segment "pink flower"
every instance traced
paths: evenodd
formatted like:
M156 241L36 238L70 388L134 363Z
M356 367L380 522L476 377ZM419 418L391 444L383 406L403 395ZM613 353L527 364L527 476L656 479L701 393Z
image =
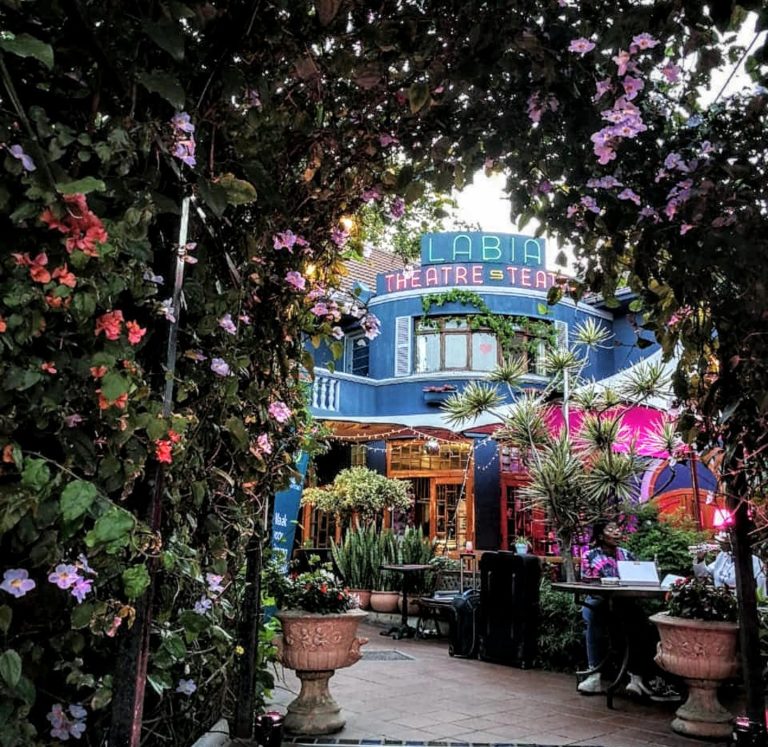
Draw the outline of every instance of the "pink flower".
M659 41L646 32L645 32L633 37L633 44L640 50L645 50L650 49L658 45Z
M58 564L55 569L48 577L49 582L54 583L59 589L68 589L82 579L78 572L78 568L74 565Z
M349 233L342 229L338 228L334 228L331 232L331 239L336 246L342 249L347 242L349 237Z
M126 327L129 343L134 346L139 344L141 340L147 332L146 328L141 328L137 322L133 321L129 321L126 323Z
M222 377L229 376L231 372L230 368L226 361L220 358L213 358L210 367L213 372Z
M684 235L689 231L695 227L694 225L686 223L683 223L680 228L680 235Z
M543 99L538 91L532 94L528 99L527 105L527 109L529 117L533 123L538 123L545 111L549 110L553 112L557 111L559 107L559 100L553 95L549 94Z
M402 198L396 197L392 202L390 206L390 216L395 219L399 219L402 218L405 212L405 204Z
M3 575L3 580L0 584L0 589L8 593L17 598L23 597L27 593L36 587L36 582L28 577L28 571L25 569L7 569Z
M226 313L218 322L219 326L230 335L236 335L237 331L236 326L233 321L230 313Z
M595 44L589 40L583 37L572 40L568 48L568 51L579 54L583 57L587 53L595 48Z
M617 195L618 199L623 200L629 200L640 206L641 202L640 198L632 189L626 188Z
M273 238L273 245L275 250L286 249L291 252L298 238L292 231L288 230L277 234Z
M273 450L271 442L269 436L265 433L261 433L257 438L257 445L262 453L271 454Z
M306 279L299 272L295 271L289 271L285 277L285 282L296 290L301 291L305 289L306 285Z
M626 74L631 63L631 52L620 50L617 56L612 58L618 68L617 72L620 77Z
M598 157L598 164L605 165L616 158L616 152L612 148L605 146L595 146L594 149L595 155L599 156Z
M323 302L318 302L309 310L314 316L319 317L323 317L328 315L329 311L328 306Z
M360 323L364 333L364 335L367 339L372 340L378 336L380 332L380 320L374 315L369 313L361 318Z
M372 187L374 188L367 189L362 192L361 199L366 203L370 203L381 199L382 195L380 191L377 187Z
M680 67L672 63L668 63L662 67L661 72L664 77L670 84L674 84L678 82L681 70Z
M644 87L644 82L640 79L627 75L622 82L623 87L625 91L626 99L629 100L635 99L637 95Z
M613 81L609 78L597 81L596 86L596 92L593 98L595 101L598 100L605 94L613 89Z
M379 136L379 140L381 147L385 148L391 145L398 143L398 139L390 134L384 133Z
M282 423L286 422L292 416L292 411L281 400L270 404L268 408L269 413L277 422Z

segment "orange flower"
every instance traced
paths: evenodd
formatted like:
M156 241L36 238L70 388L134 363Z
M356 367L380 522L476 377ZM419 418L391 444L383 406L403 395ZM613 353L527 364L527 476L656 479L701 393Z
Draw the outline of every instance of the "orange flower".
M117 310L108 312L102 315L97 320L94 335L98 336L102 331L108 340L118 340L122 329L123 317L122 311Z
M107 372L108 370L107 366L102 365L102 366L91 367L90 372L93 378L96 379L102 378Z
M14 463L13 454L13 444L8 443L3 447L2 458L3 463Z
M55 364L52 362L43 362L41 365L41 369L45 372L54 375L57 373L57 369L55 368Z
M4 318L0 316L0 334L5 333L7 329L7 324Z
M64 265L55 269L52 274L52 278L58 279L60 284L64 285L71 288L75 288L77 281L76 276L68 270L66 262Z
M48 306L52 308L69 308L71 301L71 297L59 297L52 294L48 294L45 296L45 300Z
M128 393L121 394L117 399L110 401L104 397L100 389L97 389L96 392L98 396L98 403L99 409L104 410L114 407L121 410L126 408L128 400Z
M43 252L40 252L30 263L30 275L34 281L43 284L51 281L51 274L46 268L48 261L47 255Z
M128 334L128 340L131 345L137 345L146 333L146 328L141 328L137 322L133 321L129 321L126 323L126 327Z
M155 455L157 460L162 463L171 464L173 460L172 451L172 445L171 441L164 439L155 441Z

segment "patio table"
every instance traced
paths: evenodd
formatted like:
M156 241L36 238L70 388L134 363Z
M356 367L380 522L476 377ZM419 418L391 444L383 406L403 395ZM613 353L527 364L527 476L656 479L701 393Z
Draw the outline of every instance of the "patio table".
M603 671L614 650L620 661L620 669L606 691L607 708L613 709L613 698L627 672L630 644L627 625L623 625L615 613L616 599L645 599L662 597L668 592L659 585L634 585L626 584L606 585L581 581L583 582L557 582L550 585L553 590L574 594L577 603L582 596L599 596L605 598L608 605L609 617L612 633L609 637L609 650L607 656L596 666L578 674L587 675Z
M391 636L397 640L406 637L414 637L416 633L416 629L408 625L408 593L411 587L411 577L418 573L430 570L432 566L425 564L385 564L380 566L381 570L392 571L402 574L402 589L403 599L401 621L399 625L395 625L391 627L386 631L382 631L380 635Z

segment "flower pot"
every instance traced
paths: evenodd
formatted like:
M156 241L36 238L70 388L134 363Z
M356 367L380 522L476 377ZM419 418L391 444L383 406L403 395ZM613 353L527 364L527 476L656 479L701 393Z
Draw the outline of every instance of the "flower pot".
M370 601L371 609L377 612L384 613L393 613L397 611L397 606L399 595L399 591L379 591L373 590L371 596Z
M357 596L359 603L359 608L364 610L370 608L371 590L359 589L354 589L350 588L349 593L354 596Z
M683 735L701 738L725 740L731 736L733 715L719 703L717 696L717 688L720 682L736 675L738 668L737 650L738 634L738 624L729 622L713 622L672 617L667 613L659 613L649 618L659 629L660 641L655 659L661 668L684 679L688 687L688 698L677 710L672 725L673 730Z
M298 610L283 610L276 615L282 624L283 634L276 639L279 660L287 667L295 670L302 684L300 694L288 707L284 725L286 730L295 734L318 735L334 733L342 729L345 723L340 707L330 694L328 684L336 669L352 665L361 658L360 648L369 639L357 637L358 624L368 616L364 611L354 609L343 613L331 614L310 613Z
M515 543L515 550L518 555L526 555L528 552L528 545L525 543Z
M415 616L419 614L420 609L419 602L419 595L409 594L407 598L407 615ZM403 597L402 593L398 595L397 602L397 608L401 613L403 609Z

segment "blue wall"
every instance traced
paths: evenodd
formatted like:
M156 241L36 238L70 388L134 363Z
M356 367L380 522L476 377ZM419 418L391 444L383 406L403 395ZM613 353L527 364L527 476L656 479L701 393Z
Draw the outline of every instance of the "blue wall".
M475 451L474 485L475 503L475 543L476 549L485 549L494 550L499 548L501 536L500 501L501 496L498 463L498 446L495 441L488 439L476 444Z

